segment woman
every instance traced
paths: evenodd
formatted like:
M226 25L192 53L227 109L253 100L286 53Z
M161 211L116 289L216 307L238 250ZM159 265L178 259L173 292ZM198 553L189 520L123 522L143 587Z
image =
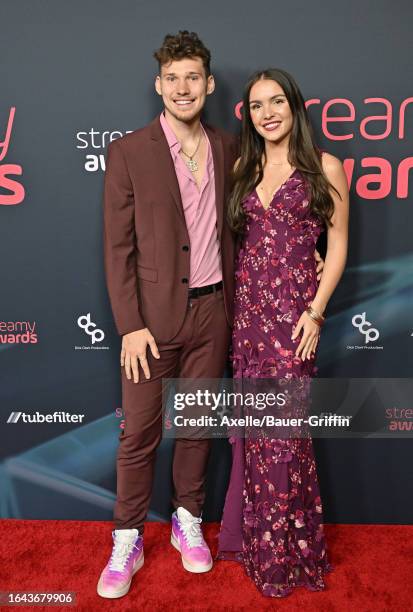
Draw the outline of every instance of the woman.
M327 304L344 270L347 250L348 206L348 186L342 163L333 156L319 151L314 140L302 96L293 78L284 70L268 69L254 74L246 85L243 110L241 154L234 168L234 186L229 205L229 221L241 240L236 269L235 315L233 335L233 357L234 379L261 379L308 380L314 375L316 350ZM247 573L265 596L287 596L295 586L303 585L312 590L324 589L323 575L332 568L327 558L321 502L311 436L273 439L262 431L258 436L232 437L233 463L220 533L218 558L243 561ZM314 251L317 240L323 229L327 229L327 250L322 278L318 286Z

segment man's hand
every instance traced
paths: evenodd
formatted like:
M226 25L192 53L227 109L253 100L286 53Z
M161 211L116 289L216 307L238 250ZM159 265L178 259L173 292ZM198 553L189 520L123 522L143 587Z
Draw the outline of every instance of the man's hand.
M149 345L152 355L157 359L161 358L155 341L148 328L146 328L123 335L120 361L123 368L124 366L127 379L131 380L133 373L133 379L134 383L139 383L139 377L138 360L140 364L147 380L150 378L150 372L146 355L147 347Z
M315 249L314 256L317 263L316 271L317 273L317 280L320 281L325 262L324 261L321 257L320 253L316 250Z

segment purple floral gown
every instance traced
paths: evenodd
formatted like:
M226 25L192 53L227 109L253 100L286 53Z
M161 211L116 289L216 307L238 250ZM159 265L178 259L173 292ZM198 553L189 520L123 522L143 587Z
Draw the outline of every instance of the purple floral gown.
M323 528L322 506L311 437L279 439L272 439L266 434L252 438L246 434L245 438L231 438L233 461L219 538L218 558L242 561L246 570L264 596L287 596L294 587L302 585L312 590L324 590L323 575L332 569L327 557L327 549ZM242 201L246 217L246 228L236 265L235 314L233 336L233 369L235 379L310 379L315 373L314 359L303 361L294 355L300 339L291 340L292 332L302 313L314 298L317 289L316 266L314 256L315 244L325 225L310 211L307 186L301 173L296 169L276 192L268 209L264 209L255 190Z

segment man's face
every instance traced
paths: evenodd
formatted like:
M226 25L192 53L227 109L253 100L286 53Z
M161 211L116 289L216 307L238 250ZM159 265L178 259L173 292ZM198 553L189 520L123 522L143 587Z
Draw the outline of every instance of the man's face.
M156 77L155 86L157 93L162 96L166 111L176 119L188 123L200 115L205 104L206 96L212 93L215 87L213 75L211 75L207 78L201 58L195 57L172 61L168 64L162 65L160 75Z

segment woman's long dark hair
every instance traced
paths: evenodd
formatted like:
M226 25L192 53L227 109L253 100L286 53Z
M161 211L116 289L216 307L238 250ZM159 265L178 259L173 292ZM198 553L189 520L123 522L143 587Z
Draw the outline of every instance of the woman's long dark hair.
M284 70L272 68L255 72L248 81L245 88L243 99L243 104L240 160L233 174L234 185L229 200L228 213L229 224L235 233L242 233L245 225L245 215L241 203L244 198L262 181L264 168L262 160L265 155L265 148L264 139L256 130L251 119L249 107L250 90L255 83L262 79L274 80L282 87L289 104L293 117L293 123L290 136L288 160L290 165L298 169L304 176L310 190L310 205L313 212L329 226L334 210L334 203L329 190L331 188L337 191L328 180L323 171L321 161L321 154L315 142L302 94L292 76Z

